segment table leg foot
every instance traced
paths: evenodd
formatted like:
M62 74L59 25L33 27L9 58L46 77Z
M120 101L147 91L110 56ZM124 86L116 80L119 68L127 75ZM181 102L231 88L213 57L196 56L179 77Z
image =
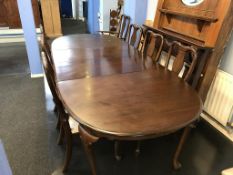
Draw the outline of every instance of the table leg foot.
M120 142L119 141L115 141L114 144L114 155L116 160L118 161L122 160L122 156L120 152Z
M186 141L191 129L191 127L189 126L185 128L182 135L177 148L175 154L173 158L173 168L176 170L180 169L182 166L178 159L179 159L179 157L180 155L185 142Z
M137 145L135 151L135 156L138 157L140 155L141 151L141 141L137 141Z
M182 166L182 164L178 161L174 161L173 164L173 169L175 170L179 170Z
M83 146L84 146L84 149L86 153L87 157L91 167L92 175L97 175L96 169L96 165L94 155L92 148L92 144L98 141L99 138L94 136L89 133L80 125L79 126L79 131Z

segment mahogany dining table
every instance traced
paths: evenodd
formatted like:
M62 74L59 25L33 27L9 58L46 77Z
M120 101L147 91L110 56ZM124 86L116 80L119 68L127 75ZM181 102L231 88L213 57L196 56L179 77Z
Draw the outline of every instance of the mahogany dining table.
M57 39L52 43L52 53L57 80L56 80L61 99L66 109L79 124L79 131L91 168L93 175L97 175L95 161L92 150L92 144L102 138L120 141L121 140L134 140L138 141L165 135L186 127L194 122L199 116L202 110L202 102L196 91L176 74L166 69L159 65L153 64L150 58L144 56L126 42L112 36L94 35L76 35L64 36Z

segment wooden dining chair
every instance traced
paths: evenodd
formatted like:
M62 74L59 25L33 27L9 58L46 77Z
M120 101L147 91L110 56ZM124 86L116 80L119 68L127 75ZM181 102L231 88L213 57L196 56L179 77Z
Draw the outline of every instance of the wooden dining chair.
M77 134L79 130L78 129L78 122L72 119L65 109L61 100L60 99L59 93L57 89L56 82L56 78L53 64L51 64L52 59L47 47L43 47L42 61L45 73L46 78L52 94L54 99L55 104L57 108L57 112L59 120L59 124L60 132L58 140L58 144L62 144L63 142L64 137L66 141L66 148L65 159L62 171L65 172L68 168L71 159L72 153L72 138L73 134Z
M176 73L177 75L192 86L193 89L197 88L193 86L192 82L192 78L195 68L197 64L197 51L191 46L187 46L177 41L174 41L170 44L166 41L168 44L166 45L170 45L166 59L165 69L169 70ZM191 129L191 128L195 127L193 122L192 124L191 124L185 128L183 132L177 148L173 158L173 168L177 170L177 169L181 168L181 165L178 159L180 155L183 146L188 136Z
M110 8L110 16L109 27L109 31L112 32L117 32L117 30L119 23L119 14L117 10L111 10Z
M166 61L165 68L174 72L181 78L192 85L191 83L193 72L196 66L197 62L197 52L193 47L184 45L181 43L177 41L173 41L170 45L166 59ZM193 87L194 89L197 87ZM155 60L158 61L160 60Z
M128 43L134 47L134 48L139 49L139 47L143 34L143 29L139 26L135 24L131 24L129 28L128 37Z
M153 62L157 62L159 59L160 58L164 43L164 37L161 35L157 33L151 31L147 31L143 45L143 52L144 56L150 57L153 61Z
M99 31L100 34L105 35L113 35L118 37L119 39L126 40L127 36L130 23L130 17L123 14L122 16L121 14L120 20L117 31L116 32L112 31Z
M126 40L127 36L130 23L130 17L125 15L121 15L119 29L118 38L123 39L121 40Z
M43 45L47 44L47 45L49 49L50 51L51 49L51 45L52 41L56 38L48 37L45 31L45 27L42 13L41 3L42 2L38 1L39 12L40 22L40 28L41 32L40 39L40 44L43 48Z

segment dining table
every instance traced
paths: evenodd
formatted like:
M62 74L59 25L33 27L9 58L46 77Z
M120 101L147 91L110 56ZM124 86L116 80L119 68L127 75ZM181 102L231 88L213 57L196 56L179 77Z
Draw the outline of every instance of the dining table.
M92 144L103 138L117 141L126 140L132 140L139 141L154 138L175 132L188 126L197 120L202 110L202 102L197 92L187 83L173 72L166 69L160 65L155 63L148 57L124 41L112 36L102 35L79 34L60 37L54 40L51 47L56 76L56 84L60 94L61 99L67 111L79 124L79 131L91 169L93 175L97 174L95 159L92 148Z

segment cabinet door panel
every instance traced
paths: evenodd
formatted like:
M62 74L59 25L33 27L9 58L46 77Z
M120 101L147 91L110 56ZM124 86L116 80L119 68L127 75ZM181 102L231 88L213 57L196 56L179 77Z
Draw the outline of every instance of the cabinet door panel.
M8 22L6 14L7 14L7 8L6 8L4 0L0 0L0 27L7 27L8 26Z
M8 27L13 29L16 28L22 28L20 18L17 2L17 0L0 0L0 26ZM39 15L38 4L37 0L32 0L32 5L34 14L35 22L36 26L39 27L40 21Z

